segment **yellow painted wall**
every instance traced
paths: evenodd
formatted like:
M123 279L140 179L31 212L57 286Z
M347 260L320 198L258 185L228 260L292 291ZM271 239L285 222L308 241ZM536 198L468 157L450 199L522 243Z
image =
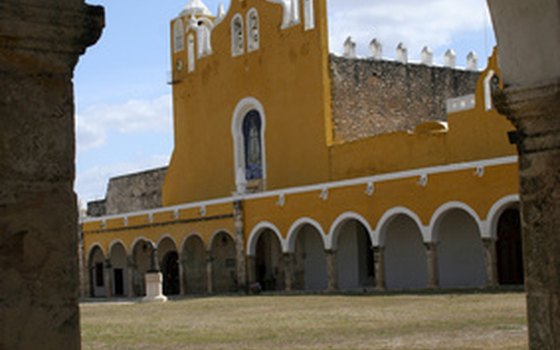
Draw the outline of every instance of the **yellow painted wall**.
M267 190L328 181L328 149L324 146L331 140L326 127L330 121L330 85L328 73L328 42L325 0L315 0L316 29L305 32L302 24L281 30L282 14L281 6L258 0L233 0L226 16L212 31L212 55L196 60L196 72L188 74L186 67L180 72L175 72L177 83L173 85L175 144L171 162L163 188L163 205L170 205L205 199L229 196L235 189L233 146L231 128L233 112L239 101L246 97L252 96L261 102L265 109L266 127L265 133L267 172ZM260 49L234 58L231 54L231 38L230 25L233 15L240 12L245 20L248 9L257 8L260 20ZM174 68L178 59L183 60L187 66L187 54L185 50L172 56Z

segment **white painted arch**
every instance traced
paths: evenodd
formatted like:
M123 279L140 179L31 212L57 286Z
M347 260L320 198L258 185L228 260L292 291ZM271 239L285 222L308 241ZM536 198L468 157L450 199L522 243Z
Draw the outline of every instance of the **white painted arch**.
M202 243L205 251L207 250L207 246L203 236L200 233L196 232L192 232L188 234L187 234L182 241L180 247L180 251L179 253L180 257L183 251L184 253L186 243L191 239L196 239L198 238Z
M161 243L166 239L168 239L172 241L175 247L175 249L179 249L177 248L179 247L176 241L172 236L168 234L163 234L158 240L156 247L159 249Z
M286 244L284 239L283 239L279 229L273 224L267 221L262 221L253 228L249 237L247 244L247 256L255 256L256 252L256 248L258 239L264 230L268 229L271 230L277 237L280 243L282 250L282 252L286 252L285 246Z
M155 244L153 241L143 236L139 236L141 237L136 237L131 244L130 249L130 255L133 256L134 252L134 250L137 244L143 241L149 242L150 243Z
M103 256L104 260L107 259L107 255L108 256L103 248L100 243L96 243L91 246L90 246L88 251L87 254L88 264L89 264L93 250L97 248L100 250ZM110 250L109 251L110 253Z
M112 241L111 240L108 251L108 256L110 257L112 251L115 246L120 244L123 248L127 255L130 255L131 252L128 251L127 247L124 242L120 239L116 239Z
M416 213L409 209L405 207L399 206L390 209L386 211L378 222L376 229L374 233L375 240L373 241L373 245L383 247L385 246L386 238L386 232L389 225L394 219L400 215L406 216L414 221L422 235L423 241L428 243L430 236L428 232L429 230L422 222L420 218Z
M250 111L255 110L259 113L261 120L261 144L263 175L262 181L266 185L267 173L266 150L266 116L263 104L254 97L248 96L239 101L233 112L231 128L234 148L234 173L237 187L239 188L241 182L245 182L245 164L243 132L242 128L244 119L245 117Z
M319 222L311 218L307 217L302 217L294 222L289 229L288 234L286 240L286 249L285 253L295 253L295 247L296 243L297 235L302 227L306 225L309 225L315 228L319 233L323 242L324 247L328 246L327 245L327 238L322 227Z
M326 250L337 250L337 238L338 232L341 226L348 221L355 220L361 223L365 227L373 246L377 245L376 244L375 236L368 221L359 214L358 213L349 211L342 214L338 216L332 224L330 228L326 243Z
M450 201L440 206L434 213L431 218L430 223L425 241L429 243L434 242L438 242L437 232L438 232L439 225L442 219L448 211L456 209L462 210L469 214L473 218L477 225L480 234L482 237L485 227L485 222L481 220L479 216L474 209L468 205L462 202L458 201Z
M225 229L217 229L219 230L215 230L211 236L211 237L208 244L208 250L210 251L212 248L215 240L218 235L222 233L226 234L230 238L231 238L235 245L235 239L234 237L229 230Z
M483 233L484 238L489 238L493 240L497 240L497 230L498 222L502 213L507 209L513 207L519 206L520 198L518 194L513 194L504 197L497 201L490 209L486 217L486 228Z

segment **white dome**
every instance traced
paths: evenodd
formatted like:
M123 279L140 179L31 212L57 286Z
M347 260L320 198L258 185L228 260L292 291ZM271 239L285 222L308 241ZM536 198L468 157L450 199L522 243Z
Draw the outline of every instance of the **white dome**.
M203 0L190 0L189 2L181 13L181 15L210 16L212 16L212 14L208 8L202 1Z

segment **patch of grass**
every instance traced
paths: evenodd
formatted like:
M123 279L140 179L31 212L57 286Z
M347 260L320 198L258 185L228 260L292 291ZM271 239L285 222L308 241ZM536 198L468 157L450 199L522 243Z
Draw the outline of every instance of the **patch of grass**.
M81 305L83 349L101 350L114 349L156 350L173 349L408 349L527 349L527 337L524 294L520 293L494 294L395 295L373 296L278 296L222 297L184 299L161 304L118 304L102 303Z

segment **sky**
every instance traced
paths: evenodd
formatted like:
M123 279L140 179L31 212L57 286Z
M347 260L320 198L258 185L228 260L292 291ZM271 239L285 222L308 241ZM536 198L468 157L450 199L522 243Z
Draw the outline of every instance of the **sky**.
M76 102L77 170L75 188L82 206L88 201L104 198L108 179L111 177L167 165L173 149L171 89L166 82L170 66L169 22L180 13L188 0L139 1L135 0L88 0L90 4L103 5L106 12L106 26L100 41L81 58L74 75ZM458 66L466 66L465 57L472 50L479 56L479 67L483 68L495 42L485 0L327 0L329 15L329 44L331 52L341 53L344 40L350 35L357 44L358 55L368 57L368 43L375 37L383 44L384 57L394 60L397 43L402 42L408 47L410 61L420 61L420 50L427 45L433 50L436 64L441 64L444 52L450 48L456 51ZM217 11L219 0L203 0L213 14ZM230 1L223 1L227 10Z

